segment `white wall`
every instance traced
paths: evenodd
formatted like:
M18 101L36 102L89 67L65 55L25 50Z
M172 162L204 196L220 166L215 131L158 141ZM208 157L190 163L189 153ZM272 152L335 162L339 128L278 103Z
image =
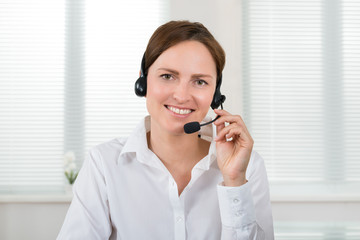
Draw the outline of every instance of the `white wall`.
M223 84L221 90L224 95L226 95L227 99L224 105L225 109L235 114L241 114L242 97L241 71L240 73L241 65L241 0L176 0L171 2L171 15L173 20L187 20L200 22L206 26L223 47L226 53L226 64L223 73Z
M0 240L46 240L55 239L61 227L67 210L69 206L68 202L64 203L56 202L50 202L18 203L4 203L0 203Z

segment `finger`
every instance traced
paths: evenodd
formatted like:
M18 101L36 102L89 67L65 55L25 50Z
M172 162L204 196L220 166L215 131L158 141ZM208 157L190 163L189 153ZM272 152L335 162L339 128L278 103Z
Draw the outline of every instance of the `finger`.
M222 118L217 119L220 121L217 122L225 121L226 123L226 120L219 120L220 119L234 119L234 121L243 123L245 126L245 123L241 117L240 115L233 115L226 111L227 110L218 109L214 109L214 112Z
M236 124L237 123L233 123L225 127L220 131L215 139L215 141L220 141L224 142L232 138L233 141L238 139L243 141L246 143L252 144L253 140L251 136L243 127Z
M229 129L228 133L224 136L228 139L232 138L232 139L244 137L245 134L240 130L242 129L236 128L231 128L233 129Z
M225 122L215 124L216 120L214 123L216 126L216 130L217 136L218 134L225 126ZM214 109L214 112L219 116L221 117L219 119L226 114L230 115L229 114L229 113L224 110L216 109Z
M236 124L232 123L234 124L227 125L229 126L223 127L220 131L219 130L215 139L215 141L227 141L225 140L230 138L232 137L228 135L230 132L230 130L235 129L240 129L240 130L235 131L238 132L240 134L241 132L241 127Z
M232 138L234 142L235 141L239 139L244 143L247 143L252 144L253 141L251 137L244 129L240 128L231 128L228 133L225 135L227 139L228 139Z
M235 123L243 127L245 132L250 135L250 134L241 116L237 115L226 115L222 116L213 123L217 126L218 124L220 125L226 123Z
M241 117L242 116L236 115L221 115L223 116L219 116L221 117L217 119L214 123L215 125L220 124L227 122L232 123L237 123L237 124L245 126L245 124Z
M220 131L222 131L223 128L225 128L225 123L221 123L223 124L217 124L216 127L216 134L218 135Z
M221 117L214 122L215 126L222 125L225 123L236 123L242 126L243 127L245 132L251 137L249 132L245 124L245 123L240 115L233 115L226 111L227 110L219 109L214 109L214 112L220 116Z
M221 109L214 109L214 112L218 115L222 116L227 115L232 115L230 113L225 110Z

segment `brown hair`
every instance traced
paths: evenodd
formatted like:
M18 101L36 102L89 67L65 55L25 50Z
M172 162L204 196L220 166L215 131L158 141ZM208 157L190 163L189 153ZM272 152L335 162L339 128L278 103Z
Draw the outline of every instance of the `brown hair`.
M189 40L193 40L198 41L205 45L211 54L215 62L216 66L217 73L218 79L221 74L223 70L225 63L225 53L223 49L217 41L204 25L198 22L180 21L171 21L158 27L151 37L148 43L145 54L145 68L144 70L146 75L149 68L164 51L173 46L181 42Z

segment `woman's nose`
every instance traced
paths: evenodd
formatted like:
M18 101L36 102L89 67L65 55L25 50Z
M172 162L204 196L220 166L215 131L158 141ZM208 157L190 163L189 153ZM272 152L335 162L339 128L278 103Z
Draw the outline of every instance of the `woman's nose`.
M180 103L184 103L188 101L190 98L190 92L187 84L181 83L179 83L174 90L173 95L174 99L178 102Z

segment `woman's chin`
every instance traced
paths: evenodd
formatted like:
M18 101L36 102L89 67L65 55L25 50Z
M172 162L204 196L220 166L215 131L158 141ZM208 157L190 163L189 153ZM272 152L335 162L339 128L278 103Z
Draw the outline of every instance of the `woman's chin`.
M167 133L171 135L180 136L185 134L184 130L184 126L180 124L177 124L177 126L171 125L173 126L166 126L164 129Z

